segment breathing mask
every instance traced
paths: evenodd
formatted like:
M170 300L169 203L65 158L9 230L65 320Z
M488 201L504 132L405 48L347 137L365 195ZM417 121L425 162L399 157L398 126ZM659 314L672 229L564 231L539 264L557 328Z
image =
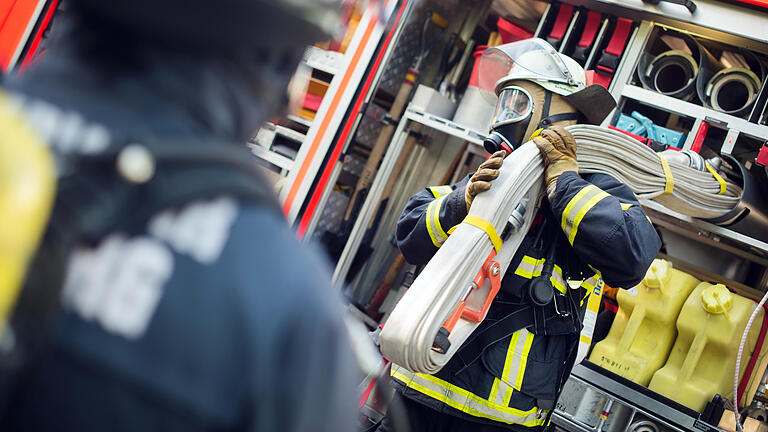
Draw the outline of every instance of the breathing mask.
M534 38L490 48L480 58L478 79L480 88L490 99L497 95L495 112L490 127L489 135L484 142L485 148L492 153L501 149L511 152L534 136L536 131L556 123L584 121L588 123L599 124L617 104L604 87L597 85L587 86L585 73L579 64L572 59L556 52L552 46L542 39Z

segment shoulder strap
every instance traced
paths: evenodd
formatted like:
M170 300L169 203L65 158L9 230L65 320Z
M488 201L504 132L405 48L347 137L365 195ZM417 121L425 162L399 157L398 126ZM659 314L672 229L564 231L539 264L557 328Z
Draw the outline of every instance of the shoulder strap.
M61 177L52 223L62 222L78 232L79 241L94 243L111 232L122 231L129 233L141 229L152 216L165 209L177 207L196 200L210 198L225 194L279 212L279 206L270 186L260 173L253 157L247 149L224 143L207 143L156 141L132 141L133 144L115 146L97 155L77 157L66 169L72 174ZM132 181L118 166L123 165L129 146L132 151L140 150L153 166L151 178L145 182Z

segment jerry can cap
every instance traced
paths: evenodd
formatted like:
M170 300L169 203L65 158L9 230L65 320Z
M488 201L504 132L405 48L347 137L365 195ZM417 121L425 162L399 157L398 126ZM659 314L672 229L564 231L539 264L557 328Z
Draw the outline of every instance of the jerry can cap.
M705 288L701 293L701 302L703 307L708 313L717 314L727 313L733 305L732 299L732 295L725 285L721 284L716 284Z
M658 259L654 259L651 265L647 271L643 283L649 288L659 289L668 281L671 276L670 265L666 260Z

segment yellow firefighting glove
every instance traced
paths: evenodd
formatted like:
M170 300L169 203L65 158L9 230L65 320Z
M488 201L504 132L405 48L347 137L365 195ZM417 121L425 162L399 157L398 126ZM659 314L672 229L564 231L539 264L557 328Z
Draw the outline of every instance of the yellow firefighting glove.
M561 174L567 171L571 171L578 172L578 165L576 155L576 143L574 138L570 132L560 126L553 126L542 131L539 137L532 139L542 154L546 168L545 176L546 188L548 191L554 185Z
M507 152L503 150L499 150L493 154L490 158L481 164L469 180L465 189L465 201L468 212L475 196L480 193L489 190L491 186L490 182L498 177L500 167L502 166L504 157L506 157Z

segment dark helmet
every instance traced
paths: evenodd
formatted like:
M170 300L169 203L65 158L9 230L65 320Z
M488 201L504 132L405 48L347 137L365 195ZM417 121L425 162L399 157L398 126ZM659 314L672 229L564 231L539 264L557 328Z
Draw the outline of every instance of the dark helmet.
M106 35L119 36L132 43L152 44L180 49L209 50L216 52L247 47L278 50L305 46L313 42L330 39L340 27L340 9L339 0L131 0L115 1L93 0L69 0L68 8L79 16L81 28L94 29Z

